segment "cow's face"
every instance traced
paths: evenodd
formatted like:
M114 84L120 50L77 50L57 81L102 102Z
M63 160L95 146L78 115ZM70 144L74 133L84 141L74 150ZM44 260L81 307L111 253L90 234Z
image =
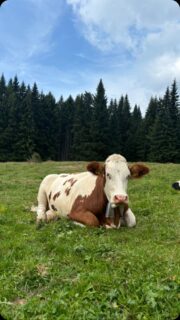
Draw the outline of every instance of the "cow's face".
M108 200L113 208L119 204L125 203L128 203L128 196L127 191L128 179L130 176L130 171L126 160L124 157L115 154L108 157L105 163L105 185L104 190Z
M117 154L113 154L107 158L105 162L105 167L96 162L92 163L88 165L87 169L93 173L102 175L103 172L105 178L105 182L104 189L106 196L112 207L115 207L122 204L128 204L128 196L127 192L128 178L133 177L138 178L149 172L148 168L142 164L135 164L129 167L126 159L122 156Z

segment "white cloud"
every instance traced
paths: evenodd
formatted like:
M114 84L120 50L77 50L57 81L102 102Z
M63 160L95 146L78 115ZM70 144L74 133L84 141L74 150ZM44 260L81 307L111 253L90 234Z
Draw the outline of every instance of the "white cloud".
M122 45L131 50L136 48L143 40L146 34L153 33L158 29L162 30L166 24L166 21L173 22L179 19L179 11L176 4L169 0L153 0L149 1L129 0L112 0L67 0L67 3L72 6L74 12L83 25L86 38L94 45L101 49L105 49L105 44L107 44L107 49L112 49L112 46Z
M163 94L165 89L175 78L180 82L180 43L179 39L180 29L180 10L175 1L168 0L60 0L17 0L8 2L1 8L0 27L1 32L0 43L0 69L7 79L17 74L19 79L31 84L36 81L40 90L46 91L51 90L57 99L61 93L66 98L70 93L74 96L86 90L94 93L99 80L102 77L106 89L106 93L109 98L118 98L123 94L128 94L133 107L136 102L142 108L146 109L150 96ZM71 26L73 22L76 30Z
M133 103L140 104L143 109L147 107L150 96L162 94L166 88L175 78L180 82L180 43L179 39L180 29L180 9L175 1L167 0L146 0L142 1L136 0L98 0L67 0L67 3L72 6L76 19L76 24L83 33L87 41L106 54L106 51L110 53L115 52L117 53L114 65L118 65L116 69L108 67L106 71L102 72L101 76L104 80L107 91L111 96L117 96L118 88L120 92L128 94ZM123 51L127 55L125 59L132 61L127 65L125 70L121 64Z

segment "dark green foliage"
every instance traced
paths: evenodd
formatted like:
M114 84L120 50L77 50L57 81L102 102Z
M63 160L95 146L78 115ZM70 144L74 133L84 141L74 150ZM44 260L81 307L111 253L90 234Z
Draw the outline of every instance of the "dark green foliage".
M180 149L178 147L179 142L178 133L179 128L178 127L178 104L177 106L178 98L176 93L175 95L175 83L174 81L171 93L168 87L163 99L159 99L157 109L156 115L154 123L151 127L151 132L149 132L148 137L149 142L150 142L148 159L152 161L163 162L174 162L178 161Z
M139 107L135 106L130 119L131 120L130 124L129 133L127 140L127 144L128 148L127 152L128 154L128 158L130 161L134 161L137 159L141 160L142 158L143 160L142 151L143 141L144 139L143 134L143 130L142 125L143 127L141 111Z
M143 159L147 160L149 155L151 144L150 137L152 130L156 117L158 109L159 104L158 103L158 99L152 97L150 100L145 116L145 118L143 122L143 132L144 142L144 146L143 151L144 149L144 155Z
M91 160L91 143L90 139L91 133L92 108L93 97L90 93L86 92L84 95L78 96L77 97L75 101L75 106L76 106L74 118L73 129L73 142L71 158L75 160Z
M88 92L78 95L75 99L70 96L65 101L62 96L57 103L51 93L46 94L40 93L36 83L31 88L23 83L19 84L17 75L6 84L3 74L0 79L0 161L24 161L32 159L33 153L38 153L42 160L74 160L78 161L85 160L103 160L110 154L115 153L119 153L125 156L130 161L141 161L180 162L180 112L178 91L176 81L173 82L171 88L167 88L166 92L163 98L151 98L144 119L142 116L140 108L136 105L132 111L128 96L123 96L118 100L112 100L108 103L103 83L100 79L95 96Z
M105 95L105 91L104 86L102 81L101 79L98 85L96 95L94 96L93 103L92 113L91 130L90 138L91 152L91 156L93 160L103 160L108 156L109 152L109 124L107 104L107 99Z
M72 97L70 95L69 98L62 104L61 109L60 115L61 121L61 133L60 131L61 139L61 160L66 160L70 159L72 151L73 137L73 125L75 108L74 107L74 101Z

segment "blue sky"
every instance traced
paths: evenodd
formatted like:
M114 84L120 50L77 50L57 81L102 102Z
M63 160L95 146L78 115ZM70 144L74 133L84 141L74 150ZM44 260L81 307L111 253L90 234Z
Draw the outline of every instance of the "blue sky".
M31 85L36 82L40 91L46 93L51 91L57 100L62 94L66 99L70 94L74 96L85 91L95 93L99 78L103 79L107 97L119 99L122 94L128 94L132 107L136 104L140 105L142 112L146 109L151 96L163 94L166 88L176 78L180 90L180 9L176 2L172 0L55 0L8 0L0 7L0 74L4 73L6 80L17 75L19 80Z

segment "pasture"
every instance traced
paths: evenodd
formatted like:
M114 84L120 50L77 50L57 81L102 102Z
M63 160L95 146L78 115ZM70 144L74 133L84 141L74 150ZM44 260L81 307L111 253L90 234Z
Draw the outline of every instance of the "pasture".
M82 228L66 220L62 220L36 228L35 215L28 210L36 200L39 184L42 178L50 173L57 173L85 171L86 162L45 162L43 163L0 163L0 313L5 319L16 320L27 319L46 320L53 319L64 320L68 319L81 320L104 320L108 319L127 320L165 319L172 320L176 318L180 312L180 236L180 192L172 189L170 184L180 178L180 164L148 164L151 170L150 174L138 180L130 180L128 186L131 207L137 218L137 227L132 229L124 228L113 230Z

